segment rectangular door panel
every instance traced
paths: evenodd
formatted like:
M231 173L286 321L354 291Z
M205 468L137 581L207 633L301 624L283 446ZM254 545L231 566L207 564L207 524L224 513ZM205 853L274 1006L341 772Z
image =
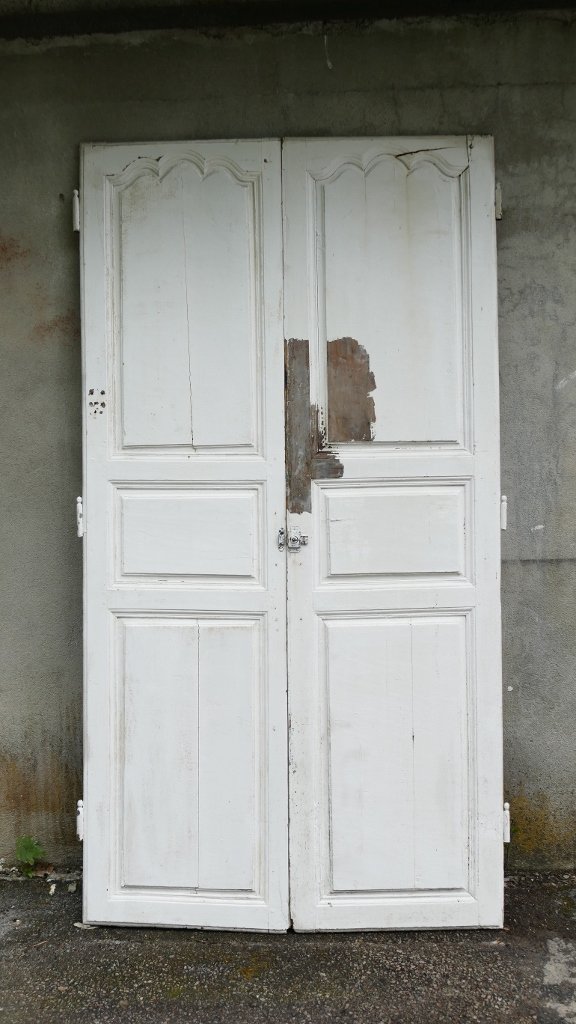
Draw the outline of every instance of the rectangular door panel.
M462 350L462 327L467 313L463 288L464 267L461 240L466 189L466 155L463 149L446 148L395 155L366 140L362 153L331 153L322 167L309 167L303 187L309 191L310 238L314 240L314 252L309 256L314 288L318 297L318 335L326 367L327 441L340 444L372 440L383 443L462 445L465 354ZM409 379L412 399L408 404L403 397ZM341 390L343 374L347 382Z
M266 850L260 791L266 767L261 758L265 752L262 683L262 622L258 619L205 619L135 616L119 618L119 653L115 701L118 711L116 746L123 754L116 790L119 800L114 812L120 828L115 838L121 887L163 889L168 877L176 888L260 895L258 854Z
M198 883L197 830L198 802L198 770L194 747L198 731L198 630L196 621L131 617L118 620L118 642L117 677L114 681L114 705L118 711L116 748L121 754L115 791L119 802L110 810L118 823L118 834L113 837L121 874L120 885L139 888L162 885L168 877L179 887L196 887Z
M261 563L265 545L261 519L262 489L259 485L230 488L190 485L177 488L158 485L150 488L128 487L116 488L117 509L116 513L119 530L116 579L120 584L136 577L161 585L172 580L192 577L219 585L227 577L246 583L262 583Z
M348 487L323 485L326 557L326 577L330 579L403 575L409 576L432 575L458 578L466 575L466 488L462 483L437 486L407 481L407 486L377 485Z
M253 450L257 447L261 398L258 372L262 342L262 256L258 242L262 227L261 175L236 164L232 150L215 158L208 152L180 150L154 159L139 157L122 173L109 179L115 232L109 237L118 268L115 307L117 328L114 339L117 348L121 434L119 439L121 448L174 447L195 449L234 448Z
M266 850L265 820L262 814L262 797L266 795L265 777L266 773L265 694L263 690L265 645L265 624L262 619L232 620L199 621L199 726L198 730L199 790L199 887L203 889L243 890L260 894L260 885L258 856Z
M330 795L330 844L331 892L467 888L468 807L465 617L423 615L410 618L387 616L325 619L327 704L328 788Z

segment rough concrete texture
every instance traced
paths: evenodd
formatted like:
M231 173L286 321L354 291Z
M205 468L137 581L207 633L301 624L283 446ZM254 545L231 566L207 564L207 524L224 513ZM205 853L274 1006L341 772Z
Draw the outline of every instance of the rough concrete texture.
M448 16L538 10L575 10L575 0L504 0L451 0L0 0L0 39L40 39L98 33L118 33L164 29L222 30L228 28L267 26L272 24L291 25L307 22L332 25L336 20L354 22L434 16Z
M0 526L2 648L0 652L0 853L10 857L18 834L34 832L56 862L76 859L72 812L80 790L81 686L81 549L74 532L74 502L80 486L80 363L77 241L70 228L70 194L77 182L79 142L220 137L490 133L495 136L498 177L503 186L504 218L498 226L501 354L503 491L509 496L509 529L504 538L504 668L506 787L516 821L511 863L574 865L576 669L576 462L573 445L576 421L576 20L552 15L403 22L328 31L329 69L322 34L312 28L212 35L172 33L0 45L0 145L3 179L0 194L0 339L5 397L0 409L4 514Z
M144 8L157 10L161 18L172 8L185 6L181 0L120 0L63 0L0 0L0 16L15 15L26 17L31 21L38 15L57 13L77 13L91 11L132 11ZM372 0L372 8L380 10L380 16L402 15L402 6L411 13L428 14L475 13L501 9L503 5L495 0L408 0L402 5L391 0ZM291 8L297 8L300 16L315 17L315 11L318 5L316 0L260 0L260 8L272 10L281 6L290 13ZM533 9L544 10L552 8L570 9L574 7L573 0L507 0L506 11ZM254 0L190 0L193 7L210 10L243 8L254 4ZM356 0L332 0L332 19L343 11L352 16Z
M80 921L80 894L68 894L66 883L58 883L52 897L47 883L0 882L0 1021L18 1024L40 1021L44 1024L106 1024L120 1020L125 1024L165 1024L188 1021L198 1024L322 1024L338 1021L354 1024L527 1024L534 1021L545 1024L576 1020L576 876L509 879L506 931L486 931L293 934L280 935L103 928L84 930L73 926Z

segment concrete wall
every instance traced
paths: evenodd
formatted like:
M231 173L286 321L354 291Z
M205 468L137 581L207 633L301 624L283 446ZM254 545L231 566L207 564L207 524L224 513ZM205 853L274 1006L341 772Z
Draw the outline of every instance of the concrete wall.
M74 534L74 500L80 486L80 362L77 240L70 231L70 192L78 181L78 144L83 141L298 135L493 133L504 196L504 220L498 225L502 407L503 490L509 495L509 529L504 538L504 678L506 778L517 826L510 858L512 864L574 865L576 832L576 684L576 22L570 16L519 16L515 18L418 22L329 31L330 71L321 34L313 29L207 36L164 34L0 45L0 334L3 399L0 407L2 456L0 541L2 642L0 648L0 854L11 857L17 835L35 832L55 862L73 861L80 856L73 829L73 807L81 791L81 547Z

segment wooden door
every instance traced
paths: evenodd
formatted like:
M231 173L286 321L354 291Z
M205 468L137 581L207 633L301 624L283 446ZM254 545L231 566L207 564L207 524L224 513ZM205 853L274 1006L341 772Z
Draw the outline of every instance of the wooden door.
M285 518L280 163L280 143L251 141L84 147L82 163L85 474L85 920L100 922L278 930L288 926L286 733L285 561L275 542Z
M500 926L502 919L502 784L499 571L499 455L493 156L490 139L400 139L288 140L284 147L285 334L287 339L288 527L294 548L288 553L291 891L292 918L297 929ZM298 531L309 540L298 549Z
M498 412L492 147L487 139L287 140L281 169L279 141L218 142L84 147L82 197L85 453L85 920L100 922L281 930L288 926L287 638L289 655L291 917L297 929L499 926L502 913L502 870Z

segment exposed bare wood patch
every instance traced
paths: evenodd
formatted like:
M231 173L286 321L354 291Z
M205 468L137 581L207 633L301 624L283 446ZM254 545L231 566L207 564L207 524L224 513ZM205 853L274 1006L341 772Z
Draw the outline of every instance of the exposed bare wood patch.
M343 474L343 467L336 455L326 445L325 432L317 406L310 403L310 379L309 342L304 339L288 339L285 344L286 459L287 508L290 513L311 512L311 479L340 478Z
M327 349L328 417L328 441L333 442L370 442L373 438L372 425L375 421L375 406L370 394L376 387L374 375L370 370L369 356L366 349L355 339L348 336L328 342Z
M310 471L311 446L310 441L310 374L308 341L303 339L290 339L285 342L285 395L286 473L287 507L290 512L300 513L311 509L310 482L311 478Z
M310 405L310 416L313 454L311 468L311 479L336 479L343 477L343 466L335 452L331 450L326 439L326 432L320 409L315 405Z

